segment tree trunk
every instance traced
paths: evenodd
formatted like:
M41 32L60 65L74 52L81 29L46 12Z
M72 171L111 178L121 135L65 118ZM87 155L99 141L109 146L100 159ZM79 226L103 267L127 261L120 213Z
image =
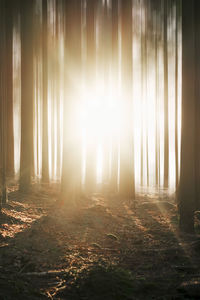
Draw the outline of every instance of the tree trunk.
M158 19L157 12L156 10L155 32L156 30L155 37L155 81L155 119L156 117L155 123L156 121L155 128L155 135L156 133L155 142L155 172L156 182L156 186L159 187L160 183L160 153L159 148L160 150L160 146L159 123L159 104L158 85L158 79L159 81L158 74L159 70L158 59L159 43L158 42Z
M111 46L112 48L111 39L111 16L109 10L108 4L106 1L103 8L104 12L103 29L102 31L103 35L103 45L102 43L103 51L103 71L104 87L106 92L108 92L109 80L110 80L109 76L111 61ZM103 185L108 184L109 180L109 172L110 144L110 133L108 129L107 132L103 132L103 156L102 177L102 181Z
M168 43L167 24L167 19L168 5L168 1L164 0L164 187L168 189L169 183L169 138L168 109Z
M117 0L112 0L112 66L113 88L118 86L119 84L118 75L119 77L119 45L118 47L119 39L119 25L118 27L119 21L119 1ZM112 152L111 169L110 190L115 193L118 191L118 140L117 136L113 133L112 146Z
M81 55L81 3L79 0L75 0L72 2L65 2L65 59L66 65L65 69L66 87L64 101L63 132L63 163L61 183L61 201L67 201L66 204L74 205L77 197L80 193L81 177L81 167L80 132L80 128L78 127L77 110L80 103L78 103L80 96L77 92L77 84L80 85Z
M132 84L133 86L132 64L133 60L132 55L132 0L121 1L121 53L122 75L122 83L123 103L122 102L123 110L122 114L121 112L122 120L120 140L120 175L119 190L120 196L127 198L134 198L135 194L134 169L134 162L133 139L133 101Z
M178 28L179 10L179 0L176 4L176 17L175 15L176 20L175 37L175 181L176 191L178 187L179 174L178 149Z
M42 3L42 72L43 94L43 108L42 129L42 182L44 183L48 183L49 181L49 169L48 148L48 68L47 63L48 59L47 57L48 53L47 48L47 0L43 0Z
M195 87L195 51L194 18L194 0L189 1L183 0L182 5L182 121L181 144L181 161L180 180L178 193L180 220L180 229L185 232L194 233L194 215L196 195L195 186L195 169L196 161L195 156L196 150L195 151L196 142L196 128L195 116L196 110Z
M31 0L30 1L22 0L21 3L21 147L20 170L20 191L28 191L30 187L31 183L31 174L33 154L33 1Z
M7 199L6 176L6 164L7 142L6 144L7 136L7 122L6 118L7 114L7 107L6 103L7 93L7 68L6 41L6 20L5 15L6 17L5 11L6 1L1 1L0 4L0 67L1 65L0 72L0 126L1 124L0 133L0 150L1 158L0 162L1 174L0 173L1 181L1 188L0 207L1 209L2 205L6 203Z
M147 100L148 90L147 82L148 78L148 48L147 50L148 44L148 4L149 4L148 0L146 0L145 5L145 21L144 40L144 69L145 93L145 106L147 110L148 104L148 98ZM148 111L146 114L145 139L146 149L146 166L147 182L147 186L149 186L149 151L148 132Z
M6 101L7 103L7 152L6 163L7 173L10 177L14 175L14 140L13 119L13 1L9 0L7 0L5 10L6 8L6 73L7 79L6 77L7 93Z
M96 45L95 34L96 28L95 24L96 6L96 0L87 0L86 13L86 31L87 39L86 37L87 57L87 70L86 74L87 78L87 89L90 85L91 90L94 86L95 80L94 80L96 73ZM87 140L86 160L85 181L85 187L86 193L94 192L96 183L96 149L95 136L91 135L93 136L89 136L89 140Z
M195 112L196 110L196 116L195 114L196 120L196 142L195 146L196 154L195 152L196 158L195 168L196 184L196 203L195 207L198 211L200 208L200 59L199 55L200 51L200 22L199 18L200 10L200 2L197 0L195 0L195 65L196 69L195 78L195 89L196 107Z
M141 129L140 136L141 134L140 153L140 170L141 168L140 177L140 183L143 187L144 183L144 114L143 110L144 102L144 75L145 77L144 68L144 37L143 30L144 14L142 13L143 11L143 7L141 4L141 36L140 45L141 49L140 53L141 57L141 101Z

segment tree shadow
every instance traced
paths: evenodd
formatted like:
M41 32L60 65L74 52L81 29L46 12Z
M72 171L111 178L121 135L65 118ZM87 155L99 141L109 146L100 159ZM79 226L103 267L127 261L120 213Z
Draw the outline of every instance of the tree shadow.
M175 210L167 208L166 214L153 204L145 205L136 204L134 208L127 201L106 199L98 196L97 199L71 210L67 207L54 207L41 213L39 209L43 204L37 205L38 215L34 218L34 210L32 220L23 231L19 232L12 238L7 239L0 249L0 263L1 269L0 284L3 288L0 294L0 299L40 299L47 298L58 299L151 299L152 295L160 296L168 293L176 294L177 288L186 277L190 277L195 273L194 265L190 258L190 254L181 244L175 229L170 225L170 218L175 215ZM12 211L15 204L17 212L29 213L28 208L11 201L6 209ZM11 220L17 225L16 217ZM8 286L9 282L13 285L9 290ZM169 221L164 222L166 216ZM95 277L95 283L91 279Z

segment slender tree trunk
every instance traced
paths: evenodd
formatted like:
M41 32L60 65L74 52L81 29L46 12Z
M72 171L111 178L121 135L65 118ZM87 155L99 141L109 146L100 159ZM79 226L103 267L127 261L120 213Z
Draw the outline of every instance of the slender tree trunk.
M0 67L1 65L0 72L0 126L1 124L0 133L0 149L1 159L0 163L1 171L0 178L1 176L1 190L0 207L1 209L2 205L6 203L7 199L6 176L6 155L7 151L6 147L7 145L6 141L7 133L7 122L6 118L7 114L6 104L7 92L7 68L6 64L7 60L6 50L6 22L5 15L6 17L5 11L6 13L5 7L6 5L5 0L3 1L4 0L0 1Z
M103 30L103 46L102 44L103 50L103 67L104 87L106 88L106 92L108 92L109 80L109 76L111 60L111 47L112 45L110 44L111 38L111 17L109 11L108 3L106 2L105 1L104 8L104 20L103 25L104 23ZM110 135L109 137L110 132L108 131L103 133L103 161L102 176L102 180L103 184L108 184L109 180L109 164L110 144Z
M21 3L21 147L20 170L20 191L26 191L30 188L31 182L31 174L33 154L33 1L31 0L30 1L22 0Z
M143 10L143 6L141 6L141 39L140 43L141 47L141 54L140 52L141 58L141 134L140 132L141 138L141 143L140 147L141 147L140 165L141 171L140 178L140 182L143 187L144 183L144 113L143 109L144 97L144 41L143 43L145 36L144 38L143 30L144 14L142 14Z
M169 135L168 106L168 43L167 24L167 17L168 5L168 1L164 0L164 187L168 189L169 183Z
M43 94L43 108L42 129L42 181L46 184L49 180L49 169L48 150L48 68L47 63L48 59L47 57L48 53L47 48L47 0L43 0L42 3L42 72Z
M13 176L14 174L14 140L13 119L13 1L9 0L7 0L5 10L6 8L6 64L6 74L7 96L6 100L7 104L7 155L6 160L7 171L8 175Z
M96 29L95 22L96 8L96 4L97 4L95 0L87 0L86 13L86 31L87 39L86 37L87 57L87 73L86 71L87 79L87 85L90 84L90 88L92 89L94 85L95 81L94 79L96 74L96 46L95 33ZM87 140L86 159L85 183L85 188L87 193L91 193L95 190L96 180L96 149L95 136L91 135L93 136L89 136L89 140Z
M155 127L155 135L156 133L155 142L155 172L156 182L156 186L159 186L160 183L159 182L160 166L159 161L160 163L159 150L160 146L159 137L159 105L158 86L158 50L159 52L158 45L158 32L157 23L158 19L157 12L155 18L156 18L155 31L156 31L155 36L155 78L155 119L156 117L155 122L156 122Z
M179 175L179 171L178 154L178 27L179 9L179 0L176 4L176 19L175 38L175 177L176 175L175 180L176 190L178 186Z
M33 82L34 90L34 101L33 128L34 128L33 135L33 161L32 176L37 182L40 171L40 116L41 98L40 100L41 92L41 81L40 75L42 71L41 65L42 55L42 25L40 21L40 19L42 16L42 4L35 2L34 5L34 29L33 27L34 33L34 47L33 51L34 69L34 84Z
M118 27L119 21L119 1L117 0L112 0L112 66L113 88L118 86L119 84L118 76L119 68L119 47L118 45L119 41L119 25ZM112 144L112 153L111 170L111 174L110 185L111 191L116 193L118 190L118 140L117 136L113 135Z
M132 0L121 1L121 53L122 75L123 106L122 119L121 133L120 140L120 177L119 190L120 196L128 198L134 198L135 194L134 169L134 162L133 139L133 98L132 87L133 83L132 81L133 77L132 72L132 60L133 62L132 53Z
M145 20L144 45L144 63L145 89L145 103L146 109L148 105L148 101L147 97L148 93L147 87L148 73L148 33L148 0L146 0L145 5ZM146 166L147 182L147 186L149 186L149 152L148 133L148 113L147 111L146 118L145 134L146 150Z
M196 110L196 116L195 114L196 120L196 142L195 146L196 154L195 152L196 161L195 165L196 193L196 203L195 208L199 210L200 208L200 59L199 55L200 51L200 21L199 17L200 11L200 2L197 0L195 0L195 65L196 69L195 78L195 91L196 107L195 112Z
M196 125L195 118L196 110L195 87L195 56L194 13L194 0L189 1L183 0L182 3L182 122L181 145L181 161L180 180L178 193L180 220L180 229L185 232L194 232L194 214L196 197L195 180L195 169L196 161L195 157L196 149L195 150L196 142Z
M77 111L80 95L77 94L77 84L80 85L81 71L81 1L75 0L72 2L65 2L65 53L66 71L65 75L66 81L66 87L64 100L63 133L63 163L61 185L61 200L73 205L79 193L80 195L81 173L81 165L80 134L80 128L78 128Z
M60 167L61 159L60 155L61 145L61 138L60 131L61 133L60 122L60 114L61 94L61 71L60 56L58 57L56 68L56 78L57 78L56 82L57 98L56 102L57 120L57 144L56 171L56 178L59 178L60 176ZM57 0L56 3L56 37L57 49L57 53L60 53L60 47L59 43L60 37L60 25L61 5L62 2L61 2Z

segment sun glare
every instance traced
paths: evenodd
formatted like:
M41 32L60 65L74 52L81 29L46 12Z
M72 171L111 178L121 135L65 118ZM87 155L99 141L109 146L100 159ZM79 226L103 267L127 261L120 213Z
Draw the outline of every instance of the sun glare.
M110 160L111 156L111 144L118 139L120 127L120 105L119 107L120 99L119 94L113 89L110 86L106 87L101 84L100 80L93 89L83 88L80 98L81 98L81 105L76 109L79 110L81 135L82 135L83 155L83 169L85 165L86 156L86 152L91 147L95 150L96 156L96 167L97 181L101 182L103 164L105 159ZM110 148L110 149L105 153L105 148Z
M133 12L132 75L132 101L133 107L132 116L128 120L126 102L131 100L129 95L127 99L128 92L123 80L122 30L120 20L118 28L114 49L112 49L111 8L107 0L99 6L96 23L94 44L95 58L91 55L91 61L87 61L87 33L85 29L86 16L83 12L81 37L81 64L78 68L65 63L65 36L61 25L63 21L61 20L55 40L55 16L49 14L48 29L48 86L47 112L48 118L48 144L49 174L51 180L60 181L62 173L63 141L66 131L68 137L77 139L82 152L82 184L86 173L86 159L89 152L95 152L93 162L96 169L96 178L98 182L102 182L104 168L110 177L115 148L115 163L117 160L119 174L120 156L120 150L123 146L126 127L131 118L132 126L132 134L134 150L134 166L136 186L163 186L164 168L164 94L163 43L162 38L156 48L154 40L147 40L146 46L144 45L142 35L145 25L145 13L142 2L136 6ZM168 76L169 86L168 90L169 146L169 186L175 188L176 160L180 166L181 99L181 46L178 47L178 88L177 95L175 95L175 45L173 41L175 37L175 24L171 23L168 30L169 34ZM42 79L42 58L40 54L34 62L34 82L35 86L34 105L34 176L39 182L42 176L42 116L43 108L42 87L39 83ZM15 174L19 173L20 163L20 130L21 84L19 75L21 71L20 50L20 25L18 21L13 34L13 77L15 82L13 91L14 95L14 136ZM178 160L175 156L175 133L176 117L178 121ZM110 23L105 23L103 10L107 4L109 13L106 17ZM67 112L63 104L71 102L74 107ZM69 130L68 118L71 112L71 121ZM104 25L108 26L108 31L104 32ZM179 29L178 40L181 40L181 33ZM160 31L154 28L159 38ZM178 111L174 108L177 100ZM59 73L55 75L55 65ZM70 85L66 82L70 78ZM156 181L156 174L160 181ZM74 94L70 95L72 89ZM152 39L157 36L152 35Z
M98 135L99 137L104 138L109 134L113 136L117 134L119 126L119 101L117 101L119 97L117 94L109 91L105 88L104 89L97 85L96 89L84 91L82 101L83 104L81 113L81 117L82 127L86 132L87 138L93 138Z

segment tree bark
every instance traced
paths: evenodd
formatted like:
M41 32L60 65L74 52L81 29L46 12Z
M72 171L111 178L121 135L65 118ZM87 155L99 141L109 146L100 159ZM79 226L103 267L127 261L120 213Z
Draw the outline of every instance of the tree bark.
M195 1L193 0L189 1L183 0L182 5L182 121L181 144L181 159L180 180L178 194L179 205L180 221L179 226L182 231L192 233L194 232L194 215L196 195L195 184L195 170L196 160L195 156L196 152L195 148L196 144L196 123L195 118L196 110L195 87L195 42L194 5Z
M86 13L86 34L87 60L86 65L87 63L87 70L86 74L87 78L87 88L90 84L91 91L94 86L94 80L96 73L96 42L95 35L96 27L95 23L96 7L97 4L95 0L87 0ZM85 187L86 193L94 192L96 183L96 148L95 137L92 133L90 137L89 135L89 140L87 140L86 160L85 181Z
M168 46L167 19L168 5L168 1L164 0L164 187L168 189L169 183L169 130L168 111Z
M47 54L48 56L47 43L47 0L43 0L42 3L42 72L43 94L43 108L42 129L42 182L44 183L48 183L49 181L49 164L48 153L49 155L48 148L48 67L47 63L48 61Z
M20 169L20 190L25 192L28 191L31 185L31 175L33 155L33 1L31 0L30 1L22 0L21 3L21 146Z
M160 144L159 125L159 104L158 85L158 71L159 73L158 67L159 69L158 60L159 43L158 40L158 19L157 12L156 10L155 32L156 30L155 37L155 81L155 114L156 118L155 123L156 121L155 128L155 135L156 133L155 140L155 172L156 182L156 186L159 187L160 183Z
M200 208L200 59L199 55L200 51L200 22L199 18L200 10L200 2L197 0L195 0L195 68L196 66L195 75L195 89L196 109L195 108L196 114L195 116L196 120L196 142L195 146L196 154L195 152L196 162L195 166L196 192L196 203L195 207L198 211Z
M0 72L0 123L1 127L0 130L0 150L1 158L0 162L1 174L0 173L1 181L1 187L0 208L1 208L3 204L5 204L7 200L6 176L6 165L7 141L7 122L6 118L7 114L7 107L6 103L7 93L7 81L6 83L7 75L7 70L6 66L7 62L6 47L6 11L5 7L6 5L5 0L1 0L3 1L0 1L0 67L1 65Z
M140 170L141 168L140 177L140 183L143 187L144 183L144 116L143 108L144 102L144 75L145 77L144 70L144 38L143 30L144 14L142 13L143 11L143 7L141 4L141 17L141 39L140 41L141 49L140 53L141 57L141 79L140 77L141 83L141 130L140 134L141 138L140 147Z
M77 109L79 105L79 100L80 96L77 92L77 86L80 82L81 66L81 1L75 0L73 2L69 1L65 2L65 60L66 64L65 69L66 87L64 101L63 132L63 162L61 184L61 200L68 204L74 205L76 199L80 193L81 177L81 167L80 132L80 128L78 128Z
M179 175L179 165L178 158L179 160L178 153L178 31L179 13L179 0L176 4L176 12L175 19L176 17L175 23L176 21L175 36L175 183L176 191L178 187Z
M112 36L111 35L111 17L109 9L108 4L106 1L103 8L104 10L103 31L103 42L102 46L103 50L103 73L104 87L106 92L108 92L108 88L109 84L109 75L111 63L111 46L112 48L111 40ZM102 177L102 183L107 185L109 182L109 177L110 149L111 151L110 146L111 146L110 142L110 138L111 138L109 130L106 130L108 131L103 133L103 148L103 156Z
M122 104L123 110L121 114L122 118L121 132L120 139L120 173L119 192L120 196L127 198L134 198L135 194L134 166L133 132L133 98L132 87L133 83L132 64L133 60L132 55L132 2L131 0L121 1L121 53L122 75L122 86L123 100Z
M148 73L148 4L149 4L148 0L146 0L145 5L145 21L144 40L144 78L145 84L144 82L145 90L145 105L147 108L148 104L148 100L147 97L148 93L147 89ZM148 113L147 111L146 118L145 135L146 153L146 168L147 182L147 186L149 186L149 151L148 132Z
M7 95L6 99L7 103L7 148L6 163L7 173L10 177L14 175L14 141L13 118L13 1L9 0L7 0L5 8L6 12L6 75Z
M119 84L118 75L119 77L119 1L117 0L112 0L112 66L113 88L118 86ZM112 152L111 169L110 190L115 193L117 193L118 189L118 140L117 136L114 135L112 141Z

